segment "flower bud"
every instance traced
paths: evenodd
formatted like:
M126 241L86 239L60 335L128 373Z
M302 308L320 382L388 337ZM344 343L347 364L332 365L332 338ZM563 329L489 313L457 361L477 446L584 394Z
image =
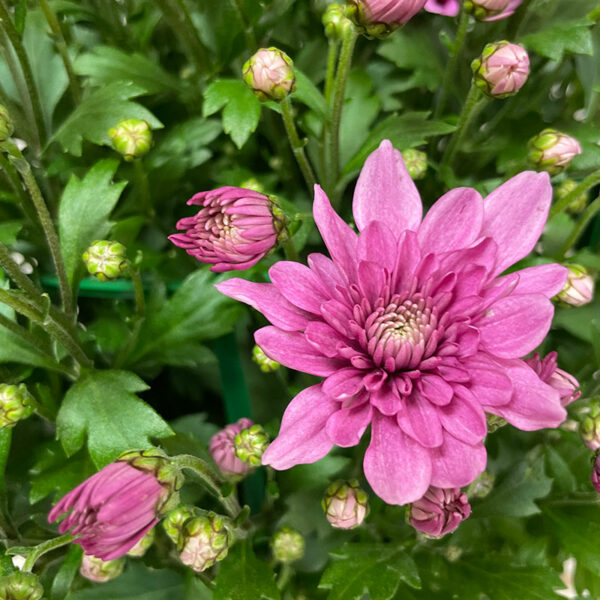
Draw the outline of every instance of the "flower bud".
M512 15L516 9L522 2L522 0L465 0L464 5L464 9L468 12L472 13L478 20L494 21L504 19Z
M14 127L8 111L4 105L0 105L0 144L6 141L13 135Z
M594 458L594 463L593 469L591 475L591 480L594 487L599 494L600 492L600 453L597 452Z
M418 531L432 538L438 538L455 531L461 522L470 516L471 508L466 495L459 488L443 489L431 486L422 498L411 505L410 510L410 524Z
M334 40L341 40L348 29L353 27L352 22L346 17L346 6L339 4L330 4L326 9L323 15L322 20L325 29L325 33L328 38Z
M152 143L152 135L149 124L145 121L136 119L128 119L120 121L114 128L109 130L109 135L112 141L114 149L123 156L126 161L132 161L145 155L150 150Z
M31 573L21 571L17 571L9 575L0 578L0 598L3 600L40 600L44 594L44 590L39 581L37 576Z
M217 466L223 474L232 477L236 477L244 475L252 470L252 466L242 461L236 456L235 439L239 432L252 426L253 422L247 418L241 418L236 423L230 424L213 436L210 441L209 450L212 457Z
M473 61L471 65L474 74L473 81L486 95L496 98L505 98L516 94L524 84L529 76L530 68L529 56L522 46L503 41L486 45L481 56Z
M177 224L177 229L186 231L169 236L170 241L201 262L212 264L211 271L218 272L249 269L274 248L285 227L285 218L273 198L252 190L233 187L223 187L207 192L198 193L188 201L187 205L199 205L203 208L194 216L181 219Z
M252 357L253 361L257 364L262 372L267 373L274 372L282 366L277 362L267 357L263 350L257 345L255 345L252 352Z
M274 534L270 542L273 555L276 560L283 563L290 563L300 559L304 556L305 546L305 542L303 536L297 531L287 526L282 528Z
M105 240L96 241L83 253L82 258L87 268L88 272L99 280L103 282L111 281L125 274L128 269L128 262L126 256L126 248L121 244L117 242Z
M352 529L359 526L363 521L369 510L367 493L359 487L358 481L352 480L347 482L339 480L335 482L328 487L322 501L322 507L330 524L334 527L342 529Z
M575 138L551 128L547 128L529 140L528 147L529 145L528 159L538 170L547 172L553 176L559 174L567 168L575 156L581 154L582 150L580 144Z
M122 557L114 560L104 561L91 555L83 554L82 561L80 567L80 573L84 578L97 583L101 583L109 581L116 578L123 572L125 561Z
M458 15L460 9L460 5L459 0L428 0L425 6L425 10L431 13L440 14L445 16L454 17Z
M567 213L575 215L579 214L585 210L588 200L588 192L583 192L575 197L566 208ZM558 186L555 191L555 196L557 200L561 200L572 193L578 186L577 182L571 179L567 179Z
M0 384L0 427L5 427L10 428L15 426L17 422L30 416L33 411L32 403L33 399L24 383L16 385L10 384Z
M261 101L271 100L279 102L296 90L296 81L293 62L287 54L275 47L259 49L243 66L243 79Z
M600 450L600 402L596 401L590 405L590 409L586 416L583 419L580 425L580 433L583 440L587 447L594 451Z
M427 0L348 0L348 14L363 33L370 37L383 38L394 30L407 22L426 5Z
M424 178L426 174L428 166L427 155L426 153L416 149L411 149L403 150L401 154L410 177L414 180L419 180Z
M577 265L568 265L569 271L566 284L561 292L557 296L558 300L570 306L579 307L592 301L594 296L594 281L583 266Z
M269 438L261 425L252 425L251 427L241 430L235 437L234 443L235 447L235 454L237 458L254 467L261 465L261 459L269 444Z
M183 527L187 521L194 517L194 513L192 508L182 505L168 513L164 519L162 525L169 538L178 546L180 545L183 533Z
M559 392L562 406L566 406L576 400L581 396L577 379L562 369L557 368L557 352L550 352L544 359L540 359L539 353L535 353L532 357L524 360L525 363L533 369L543 382L547 384Z
M148 533L137 542L127 553L128 556L135 557L141 557L145 555L148 550L154 542L155 538L155 529L151 529Z
M182 563L190 567L197 572L202 572L227 556L228 550L231 543L231 534L227 528L225 518L210 511L206 516L194 517L186 522L183 529L180 548L180 559Z

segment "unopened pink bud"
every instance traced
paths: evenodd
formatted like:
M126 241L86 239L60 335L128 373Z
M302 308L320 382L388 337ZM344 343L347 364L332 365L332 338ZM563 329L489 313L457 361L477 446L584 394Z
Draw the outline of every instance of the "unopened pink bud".
M80 567L80 573L84 578L97 583L103 583L116 578L122 573L125 560L121 558L113 560L105 561L90 555L84 554L82 560Z
M232 476L237 476L244 475L254 469L251 465L237 458L236 454L235 439L238 433L251 427L253 423L249 418L241 418L236 423L227 425L224 429L219 432L212 437L209 445L209 449L212 457L218 467L225 475Z
M540 171L546 171L552 175L557 175L566 169L577 155L581 154L582 150L581 146L575 138L551 128L547 128L529 140L528 160Z
M410 523L417 530L431 537L438 538L455 531L461 522L469 517L471 513L471 508L466 495L459 488L443 489L431 486L422 498L411 505L410 512Z
M431 13L439 14L447 16L453 17L457 15L460 9L460 4L459 0L428 0L425 6L425 10Z
M295 78L293 62L287 54L275 47L259 49L243 66L243 79L261 101L271 100L279 102L295 90L296 79Z
M211 271L218 272L247 269L253 266L269 252L277 244L278 238L284 227L285 217L273 199L261 193L248 189L233 187L223 187L211 191L199 193L192 197L187 204L202 206L201 210L194 216L183 218L177 224L177 229L185 231L169 236L170 241L201 262L212 264Z
M366 492L359 488L358 481L354 480L348 482L342 481L335 482L329 486L325 493L322 503L323 509L330 524L334 527L344 529L351 529L360 525L363 521L368 512L368 498Z
M599 494L600 492L600 452L597 452L595 456L594 462L594 466L591 475L591 480L594 487Z
M527 80L530 70L530 62L527 52L519 45L510 43L506 41L502 41L486 45L481 56L473 61L472 66L474 73L474 83L486 94L492 97L503 98L516 94Z
M595 401L590 406L589 411L582 420L580 426L580 433L584 442L591 450L595 451L600 450L600 401Z
M523 360L534 370L543 382L549 385L559 392L562 406L566 406L576 400L582 395L579 389L580 385L575 377L563 370L557 367L557 352L551 352L541 360L539 353L535 353L532 357Z
M427 0L347 0L349 7L349 15L364 33L373 37L383 37L398 27L406 23L425 6Z
M594 281L585 268L579 265L570 265L567 281L563 289L557 296L560 301L570 306L579 307L592 301L594 296Z
M465 10L472 13L479 20L493 21L507 18L513 14L523 0L465 0L464 5Z

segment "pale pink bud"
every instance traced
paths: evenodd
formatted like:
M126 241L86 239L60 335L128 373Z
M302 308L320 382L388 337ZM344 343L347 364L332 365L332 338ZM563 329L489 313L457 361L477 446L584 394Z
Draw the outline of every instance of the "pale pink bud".
M353 480L348 482L340 481L335 482L328 487L322 501L322 507L330 524L334 527L344 529L351 529L360 525L363 521L368 512L368 498L366 492L359 488L358 481Z
M467 11L472 12L477 19L489 21L501 20L507 18L513 14L523 0L465 0L464 6Z
M594 296L594 281L585 268L579 265L570 265L567 281L563 289L557 296L560 301L570 306L579 307L592 301Z
M278 237L284 226L285 218L273 199L256 191L234 187L223 187L210 191L196 194L186 204L204 207L194 216L184 218L177 222L177 229L186 231L169 236L170 241L201 262L212 264L211 271L218 272L249 269L261 259L276 245Z
M600 492L600 452L597 452L594 461L594 466L591 475L591 480L594 487L599 494Z
M460 4L459 0L428 0L425 6L425 10L431 13L439 14L447 16L453 17L457 15L460 9Z
M523 360L534 370L542 381L550 386L559 392L562 406L566 406L580 397L581 393L579 390L580 385L576 378L562 369L557 368L557 352L550 352L545 358L541 359L539 353L535 353L532 357Z
M347 0L349 7L349 15L359 27L363 33L373 37L384 37L396 28L406 23L425 6L427 0Z
M529 161L539 170L546 171L552 175L556 175L565 170L576 156L582 153L582 147L576 139L566 134L551 128L547 128L529 140L528 145L529 149L528 156Z
M209 445L209 449L212 457L218 467L225 475L234 476L244 475L253 469L252 465L242 461L236 455L235 439L238 433L251 427L253 423L249 418L241 418L236 423L227 425L224 429L219 432L212 437Z
M471 508L466 495L459 488L443 489L431 486L422 498L411 505L410 512L410 523L417 530L430 537L441 537L456 530L460 523L471 515Z
M530 70L530 63L528 55L524 48L516 44L512 44L506 41L502 41L486 45L481 56L473 61L472 66L474 73L474 82L484 93L492 97L503 98L516 94L527 80Z
M122 557L114 560L105 561L84 553L80 567L80 573L84 578L97 583L103 583L116 578L122 573L125 561Z
M580 426L580 433L584 442L591 450L595 451L600 449L600 402L596 401L591 404L588 412L582 420Z
M243 66L243 79L261 101L271 100L279 102L295 90L295 78L293 62L287 54L275 47L259 49Z

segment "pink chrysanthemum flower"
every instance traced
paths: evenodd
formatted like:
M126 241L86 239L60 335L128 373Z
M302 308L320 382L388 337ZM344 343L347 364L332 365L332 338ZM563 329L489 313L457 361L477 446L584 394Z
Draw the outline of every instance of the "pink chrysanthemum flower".
M550 298L563 288L567 269L555 264L532 267L502 276L503 271L531 252L543 229L553 195L548 175L526 172L511 179L484 199L472 188L457 188L442 196L422 220L422 204L417 190L407 172L399 152L386 140L367 160L356 186L353 208L358 235L335 213L321 187L315 187L314 218L332 258L317 253L308 256L308 267L295 262L279 262L268 271L272 282L265 285L235 278L217 285L221 292L256 307L273 325L257 330L255 340L269 357L290 368L326 378L322 382L300 392L287 407L278 436L263 455L263 463L282 470L324 457L334 445L354 447L371 424L371 440L364 459L364 472L375 493L390 504L406 504L420 499L429 487L454 488L470 484L486 467L486 412L498 415L523 431L558 426L566 417L557 391L547 384L523 360L548 334L554 310Z

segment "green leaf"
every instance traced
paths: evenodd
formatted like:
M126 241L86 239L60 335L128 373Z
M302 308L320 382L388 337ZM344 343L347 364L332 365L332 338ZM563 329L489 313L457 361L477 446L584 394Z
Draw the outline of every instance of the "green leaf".
M15 242L19 233L23 227L23 223L20 221L5 221L0 224L0 242L7 246L12 246Z
M83 446L87 434L87 447L94 463L99 468L114 460L121 453L130 449L144 449L152 446L151 438L160 438L170 436L173 432L165 421L149 406L134 394L149 389L147 385L133 373L113 370L93 372L81 379L70 388L65 396L57 417L57 436L60 440L67 455L71 456Z
M400 116L393 115L384 120L372 130L369 136L360 149L343 168L343 175L351 174L361 168L369 154L375 150L383 139L389 139L395 147L402 150L424 144L429 137L445 135L454 131L456 127L441 121L428 120L429 112L410 112Z
M304 103L322 118L324 119L328 118L329 112L329 107L324 97L320 91L310 79L301 71L297 68L295 68L296 83L297 87L293 97L298 100Z
M233 547L224 561L220 563L219 571L215 581L214 600L277 600L281 597L278 589L274 581L274 573L270 567L256 557L248 541L244 540Z
M594 24L593 20L586 18L577 20L558 24L539 32L525 36L522 41L528 48L545 57L555 61L561 61L565 53L593 55L593 41L591 28Z
M361 600L367 592L372 600L390 600L395 596L401 581L416 589L421 589L421 581L416 565L410 556L400 548L382 544L346 544L341 549L333 555L334 561L324 572L319 584L319 588L329 590L328 600Z
M111 181L119 164L117 159L104 159L95 164L82 180L72 175L63 193L59 207L58 221L61 246L68 278L74 287L79 275L83 272L82 254L93 241L103 238L109 231L112 224L108 219L118 200L126 182L121 182L114 185Z
M203 116L210 116L223 108L222 118L224 131L230 136L238 148L242 148L251 134L255 131L259 121L261 110L261 103L247 85L242 80L218 80L209 85L205 91L204 96Z
M64 560L54 578L51 590L51 600L65 600L68 596L72 584L80 568L83 551L80 545L72 544L69 548Z
M152 129L161 128L162 124L150 111L138 103L132 102L130 98L135 98L148 93L144 87L127 82L113 82L95 91L85 98L82 102L71 114L54 135L52 139L61 143L64 150L76 156L81 156L83 139L99 145L111 145L108 131L121 120L127 118L146 120Z
M4 496L5 492L5 472L10 451L12 436L12 428L1 428L0 431L0 498Z
M107 46L96 46L92 52L81 55L74 63L74 68L77 73L89 77L93 85L99 86L110 84L117 81L122 82L128 81L144 89L147 93L152 94L164 92L179 91L181 87L180 81L165 71L155 60L151 60L138 53L129 53Z

